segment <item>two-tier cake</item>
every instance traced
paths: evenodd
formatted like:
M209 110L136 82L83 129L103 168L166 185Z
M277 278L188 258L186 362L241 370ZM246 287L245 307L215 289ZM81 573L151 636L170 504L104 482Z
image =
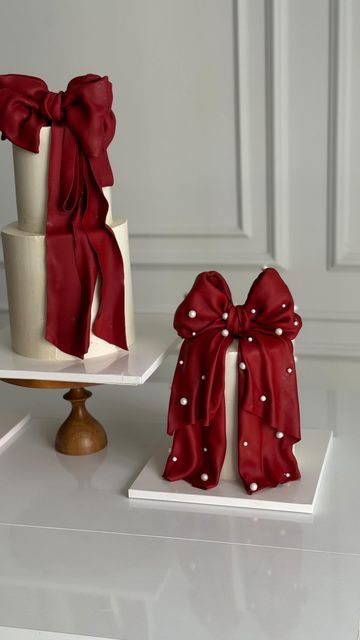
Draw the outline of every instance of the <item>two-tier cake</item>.
M59 148L62 154L61 181L66 173L69 160L64 151L64 144L75 150L73 154L81 174L78 180L83 183L81 196L85 202L79 214L89 220L87 233L103 233L106 241L115 239L123 265L123 275L112 271L112 263L106 264L108 249L104 248L102 259L107 269L107 296L111 298L111 289L123 277L124 318L118 318L110 313L111 325L125 321L127 347L131 345L135 338L127 219L113 218L111 206L111 187L105 186L101 189L109 204L105 224L98 223L97 200L103 196L95 193L99 183L96 175L98 158L94 158L87 150L86 128L79 143L76 137L77 113L79 102L89 99L84 92L90 90L94 92L90 98L93 102L99 99L95 91L103 88L102 79L92 76L83 76L87 80L81 86L77 85L68 99L65 93L39 92L38 86L34 92L43 126L36 125L39 134L38 153L28 149L34 145L21 137L29 120L24 121L12 139L8 131L12 129L11 119L14 109L10 110L8 93L14 91L14 78L21 78L16 87L24 87L24 104L33 118L35 110L33 105L28 106L30 89L27 76L1 76L6 80L0 83L0 130L13 143L13 151L18 221L8 225L2 231L2 237L9 306L12 346L14 351L24 356L52 360L73 358L75 354L63 351L55 344L45 338L48 319L48 295L47 282L50 256L45 254L49 248L47 243L49 204L49 170L56 176L56 167L50 168L50 164L56 165L57 157L51 145L53 134L68 136ZM74 229L74 247L75 261L84 260L89 255L97 268L96 283L91 304L91 322L87 330L89 335L89 348L84 357L100 356L119 351L119 346L95 334L93 330L95 319L101 316L102 277L101 268L97 267L99 257L90 245L86 256L79 255L83 247L77 245L76 229ZM66 320L66 293L62 290L69 284L55 273L55 291L50 292L54 301L58 294L64 301L64 323ZM56 265L57 272L66 271L67 256L63 255L64 264ZM57 101L62 100L61 118L56 115ZM56 213L61 221L61 216L76 215L61 211ZM91 209L90 194L95 202ZM102 235L94 236L102 242ZM90 118L89 113L85 111L86 118ZM80 273L79 279L87 277ZM86 318L90 318L89 307ZM21 77L26 79L22 86ZM96 112L93 118L100 118ZM63 241L59 232L59 242ZM80 282L80 287L88 283Z

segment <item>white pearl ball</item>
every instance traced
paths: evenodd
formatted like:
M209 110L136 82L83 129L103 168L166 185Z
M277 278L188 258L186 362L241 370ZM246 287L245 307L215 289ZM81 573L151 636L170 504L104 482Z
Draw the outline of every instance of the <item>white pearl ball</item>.
M265 402L267 399L265 395L261 395L260 397L260 401Z
M253 482L252 482L249 487L251 491L255 491L259 488L258 487L257 483Z
M246 441L244 441L243 444L244 447L247 447L248 446L248 442Z
M280 431L277 431L275 435L276 435L276 438L281 439L284 437L284 433Z
M297 326L298 326L299 322L296 320L295 322L294 320L294 325Z
M184 363L183 359L182 361L181 359L179 362L179 365L183 365Z
M239 364L239 368L242 370L246 370L246 364L244 362L240 362Z
M221 333L222 333L222 336L227 337L229 335L229 331L227 329L223 329Z
M201 475L201 480L205 482L207 481L209 477L208 478L208 474L204 473L202 474Z
M281 336L283 334L283 330L280 328L276 328L275 330L275 334L279 336Z
M290 478L290 473L287 472L283 475L285 475L285 477Z
M173 462L175 462L179 459L175 456L173 456L172 459Z
M248 341L251 342L253 341L253 339L250 335L250 337L248 337Z
M207 447L204 447L203 450L205 452L207 452L208 451Z
M228 318L228 315L230 315L226 312L225 311L222 315L222 319L225 320L229 319Z
M194 332L196 331L192 332L192 336L196 336L196 332Z
M191 318L195 318L197 314L195 310L189 310L188 313L188 317Z
M188 399L186 397L182 397L180 400L180 404L184 406L186 406L188 403Z
M204 376L203 374L201 377L201 380L205 380L206 378L205 374Z
M286 303L284 303L280 306L282 306L282 308L286 308L287 304L286 306Z
M255 314L256 313L256 309L252 308L251 311L252 314Z
M292 368L288 367L290 368L287 368L287 373L291 374L292 372Z

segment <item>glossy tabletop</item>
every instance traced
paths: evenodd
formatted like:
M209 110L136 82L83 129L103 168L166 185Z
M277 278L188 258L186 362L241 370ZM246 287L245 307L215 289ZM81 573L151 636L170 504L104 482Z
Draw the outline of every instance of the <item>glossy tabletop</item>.
M303 427L334 430L334 441L314 515L306 515L129 500L125 493L144 463L165 437L165 422L169 390L166 364L155 378L139 389L103 386L94 390L91 410L106 426L109 436L109 449L86 458L68 458L52 450L52 439L65 408L59 392L20 389L0 385L0 399L3 410L27 410L37 416L0 455L0 640L13 640L12 627L92 637L137 640L207 640L213 638L225 640L302 640L315 637L319 640L357 640L359 631L360 575L360 512L358 494L360 475L358 463L360 364L354 361L300 359L298 367ZM40 640L57 640L56 636L44 634ZM19 640L32 640L41 636L19 636Z

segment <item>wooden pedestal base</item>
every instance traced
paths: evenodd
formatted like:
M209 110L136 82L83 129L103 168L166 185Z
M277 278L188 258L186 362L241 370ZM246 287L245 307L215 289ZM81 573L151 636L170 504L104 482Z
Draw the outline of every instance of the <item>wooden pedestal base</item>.
M59 452L68 455L86 455L98 452L107 446L107 438L105 430L102 426L88 411L85 405L87 399L91 397L92 393L85 388L84 384L67 382L34 380L22 380L6 378L2 381L16 385L31 388L42 388L46 389L65 388L70 389L63 397L71 402L72 408L68 417L60 427L57 433L55 441L55 449ZM90 384L88 386L94 386Z

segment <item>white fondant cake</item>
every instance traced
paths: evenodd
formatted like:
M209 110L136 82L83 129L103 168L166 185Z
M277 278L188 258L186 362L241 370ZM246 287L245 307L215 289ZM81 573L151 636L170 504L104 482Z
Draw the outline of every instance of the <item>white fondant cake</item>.
M238 463L238 340L234 340L227 351L225 361L225 400L226 422L226 440L227 444L225 458L221 472L220 479L225 480L239 480Z
M62 352L44 339L46 312L46 284L45 235L47 208L47 188L51 134L51 127L42 127L40 134L40 149L37 155L13 145L14 164L18 222L9 225L2 230L2 236L9 305L12 346L17 353L29 357L54 360L63 359L73 359L73 357ZM125 317L128 347L135 341L134 318L127 219L112 220L111 190L108 186L104 191L109 203L107 223L113 230L123 258L124 266L125 298ZM85 357L101 356L122 350L97 337L91 331L90 348ZM98 310L100 287L98 283L92 306L92 322Z

